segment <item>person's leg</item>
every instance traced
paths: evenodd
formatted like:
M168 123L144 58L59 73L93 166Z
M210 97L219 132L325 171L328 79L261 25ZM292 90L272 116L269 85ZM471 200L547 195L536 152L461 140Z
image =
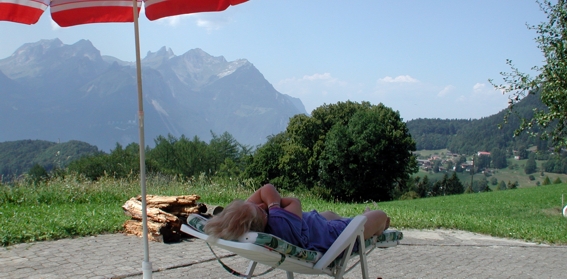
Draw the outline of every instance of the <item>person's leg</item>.
M390 219L386 214L386 213L380 210L375 210L371 211L366 211L363 215L367 217L367 220L364 226L364 238L367 239L375 235L380 235L383 231L389 227Z
M318 213L326 219L329 220L337 220L342 218L344 218L339 215L331 211L326 211L324 212Z

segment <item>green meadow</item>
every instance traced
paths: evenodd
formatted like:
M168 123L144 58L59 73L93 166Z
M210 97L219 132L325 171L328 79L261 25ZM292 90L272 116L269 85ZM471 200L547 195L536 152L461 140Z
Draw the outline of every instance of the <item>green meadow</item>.
M430 229L441 228L462 230L496 236L550 244L567 244L567 218L562 216L562 194L567 204L567 183L535 187L524 187L520 189L389 202L352 204L329 202L307 192L282 193L300 198L305 211L315 209L320 211L331 210L345 216L353 216L362 212L365 207L384 210L392 219L391 226L397 228ZM125 216L121 207L129 198L139 195L140 187L138 180L121 180L106 178L94 182L74 177L61 178L34 186L28 184L0 185L0 244L4 246L20 243L110 233L119 233L122 229L122 225L129 217ZM180 181L174 178L161 176L152 176L147 179L147 193L158 195L177 195L196 194L201 197L200 202L216 205L225 205L235 198L244 199L254 191L256 187L247 182L226 179L212 180L206 177L201 177L188 181Z

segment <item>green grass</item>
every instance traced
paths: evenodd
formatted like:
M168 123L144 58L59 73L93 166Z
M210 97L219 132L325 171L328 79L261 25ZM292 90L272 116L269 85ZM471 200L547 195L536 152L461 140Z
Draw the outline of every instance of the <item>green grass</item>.
M486 193L461 195L392 202L357 204L336 203L324 201L309 193L299 192L282 194L295 196L301 199L305 211L315 209L320 211L331 210L343 216L353 216L362 212L366 206L382 209L392 217L392 226L400 229L409 228L425 229L438 228L457 229L503 237L507 237L545 243L567 244L567 219L561 215L561 195L565 194L567 200L567 184L559 184ZM126 180L106 179L96 182L91 182L73 177L70 177L35 186L23 183L13 186L0 186L0 242L3 246L26 242L121 232L123 222L129 218L124 215L121 206L130 198L140 194L140 182ZM235 198L244 199L253 192L255 187L249 182L238 182L227 179L219 179L211 180L202 176L188 182L180 182L169 177L155 176L147 179L147 193L159 195L177 195L196 194L201 197L201 202L216 205L225 205Z
M529 241L560 244L567 244L567 219L561 215L561 197L564 193L567 197L567 184L562 184L501 191L430 198L407 201L394 201L380 204L380 208L386 211L393 219L393 226L404 228L441 228L456 229L486 234L494 236L514 238Z

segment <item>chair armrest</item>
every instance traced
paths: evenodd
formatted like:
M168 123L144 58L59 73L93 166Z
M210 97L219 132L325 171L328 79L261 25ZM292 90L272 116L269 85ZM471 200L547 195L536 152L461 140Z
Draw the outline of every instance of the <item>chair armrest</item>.
M359 215L354 217L349 224L338 237L327 251L315 265L314 268L317 269L322 270L329 266L348 246L354 242L359 235L363 235L364 229L364 225L367 219L364 215Z

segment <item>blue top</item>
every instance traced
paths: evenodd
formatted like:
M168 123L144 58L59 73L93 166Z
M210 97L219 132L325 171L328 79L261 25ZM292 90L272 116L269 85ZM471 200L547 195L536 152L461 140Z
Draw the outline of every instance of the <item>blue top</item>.
M269 216L265 231L267 233L272 234L285 240L295 245L309 250L313 250L325 253L352 219L346 218L335 220L328 221L315 210L308 212L303 212L303 218L300 218L294 214L281 208L271 208L269 211Z

